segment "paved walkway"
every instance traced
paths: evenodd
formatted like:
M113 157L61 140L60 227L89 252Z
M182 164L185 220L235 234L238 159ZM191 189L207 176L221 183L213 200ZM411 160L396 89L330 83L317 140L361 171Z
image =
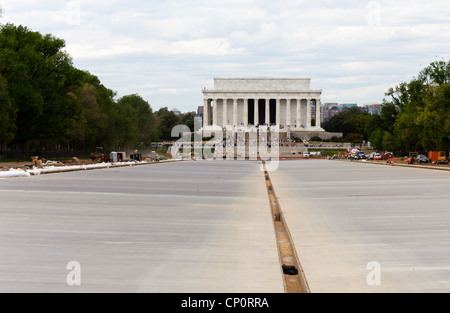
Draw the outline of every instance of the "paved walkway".
M284 292L281 272L263 173L256 162L188 162L65 173L0 180L0 292L228 292L277 293ZM316 292L450 292L450 215L449 172L325 160L302 160L298 161L281 161L279 169L269 174L291 233L311 291ZM66 284L67 264L72 260L81 264L81 287L71 287ZM373 264L380 266L380 276L368 275L374 270ZM380 278L380 285L368 285L367 277L371 283Z
M0 180L0 292L231 292L278 293L284 291L264 177L256 162L190 162L185 162L66 173ZM76 260L81 266L81 287L70 287L66 284L67 264Z
M450 213L449 172L390 166L376 166L362 163L325 160L281 161L279 170L269 173L290 230L311 291L316 292L450 292ZM368 285L367 277L372 284L380 278L380 285ZM377 270L374 265L380 264L379 276Z

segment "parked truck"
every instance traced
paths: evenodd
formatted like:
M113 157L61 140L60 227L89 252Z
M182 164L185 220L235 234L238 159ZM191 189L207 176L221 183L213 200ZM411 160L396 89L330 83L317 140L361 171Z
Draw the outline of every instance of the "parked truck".
M448 161L447 156L445 151L429 151L428 158L430 162L437 164L448 164Z

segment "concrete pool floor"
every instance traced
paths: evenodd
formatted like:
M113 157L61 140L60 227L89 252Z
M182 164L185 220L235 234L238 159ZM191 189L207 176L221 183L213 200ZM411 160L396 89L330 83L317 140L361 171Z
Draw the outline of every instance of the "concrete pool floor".
M92 292L283 293L284 286L264 176L257 161L187 161L183 162L54 174L21 178L0 179L0 292ZM325 160L300 160L296 161L281 161L278 169L269 174L293 240L311 292L450 292L450 247L449 172ZM70 271L66 267L73 260L81 265L81 286L69 286L65 280Z

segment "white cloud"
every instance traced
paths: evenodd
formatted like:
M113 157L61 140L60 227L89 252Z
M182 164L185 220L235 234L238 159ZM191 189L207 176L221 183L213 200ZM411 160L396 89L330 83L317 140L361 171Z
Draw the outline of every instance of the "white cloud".
M68 52L73 56L75 65L98 76L106 86L117 91L119 95L137 93L147 97L153 107L176 106L181 109L191 110L202 104L201 87L211 87L213 77L221 76L273 76L312 77L312 88L323 88L323 101L336 102L376 102L381 101L387 88L402 81L408 81L434 59L450 58L450 6L443 0L358 1L354 0L341 1L321 0L312 2L295 0L265 1L255 0L127 1L72 1L79 4L79 23L69 23L68 19L77 7L56 0L36 1L27 0L21 1L3 0L4 16L0 21L26 25L34 30L55 35L66 40Z
M161 88L157 91L162 93L179 94L184 94L191 91L189 88L178 88L174 87L176 88Z
M167 53L172 54L189 54L200 55L221 56L225 56L231 54L239 53L240 49L232 48L230 42L225 38L208 38L204 39L199 39L188 41L180 41L171 43L170 47Z

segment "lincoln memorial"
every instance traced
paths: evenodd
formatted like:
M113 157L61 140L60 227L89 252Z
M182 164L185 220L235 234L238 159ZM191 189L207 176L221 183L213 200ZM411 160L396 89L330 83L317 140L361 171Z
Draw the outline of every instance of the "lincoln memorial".
M309 132L324 131L321 127L321 90L310 90L310 78L214 78L214 90L203 89L204 108L203 113L203 126L217 125L227 129L238 127L248 127L265 125L288 131L305 131Z

